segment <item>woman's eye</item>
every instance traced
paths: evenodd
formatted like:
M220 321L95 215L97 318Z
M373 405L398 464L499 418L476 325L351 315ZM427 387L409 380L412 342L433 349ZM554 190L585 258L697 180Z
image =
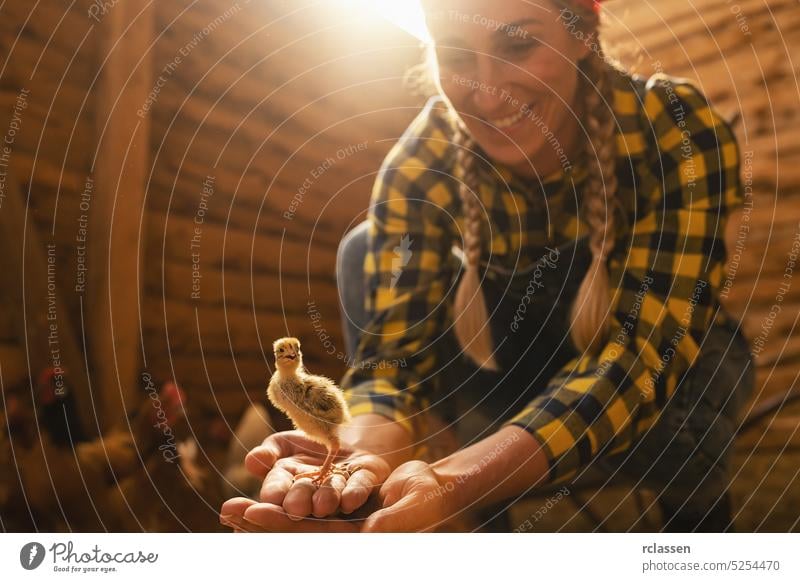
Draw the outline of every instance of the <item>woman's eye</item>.
M527 42L515 43L505 47L505 52L511 55L519 56L527 53L539 45L540 43L536 41L529 41Z
M439 48L437 51L437 59L440 67L452 70L463 70L471 66L474 61L474 55L465 49L453 48Z

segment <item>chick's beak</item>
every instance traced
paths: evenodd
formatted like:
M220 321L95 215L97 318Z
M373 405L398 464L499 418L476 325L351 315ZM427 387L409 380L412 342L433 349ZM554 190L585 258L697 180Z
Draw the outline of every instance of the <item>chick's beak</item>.
M293 349L287 349L285 353L279 354L281 353L276 353L276 360L288 360L293 361L297 359L297 352Z

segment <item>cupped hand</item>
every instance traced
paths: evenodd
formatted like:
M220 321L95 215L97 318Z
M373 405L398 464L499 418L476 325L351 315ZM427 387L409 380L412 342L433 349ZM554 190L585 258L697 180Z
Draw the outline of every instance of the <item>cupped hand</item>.
M331 517L320 519L308 518L297 521L289 518L283 507L270 503L257 502L251 499L241 497L230 499L223 504L220 513L220 522L224 525L231 528L237 533L284 532L341 533L354 533L359 531L364 519L340 519Z
M286 531L354 533L359 532L410 532L433 531L445 523L451 516L454 501L446 497L455 493L455 482L446 482L426 463L419 461L410 461L398 467L388 478L372 501L356 513L367 515L366 519L355 514L341 518L316 519L312 517L293 522L282 506L267 502L258 502L244 498L233 498L222 505L221 522L237 532L279 532Z
M364 522L361 532L412 532L433 531L442 525L452 517L452 508L457 506L454 497L457 486L456 481L446 481L427 463L420 461L410 461L401 465L394 470L379 490L381 509L371 514Z
M260 494L260 503L282 508L289 520L297 521L310 516L321 518L340 512L350 514L364 504L375 489L381 485L391 472L389 464L377 455L343 446L337 455L336 464L347 464L351 474L346 480L342 474L331 474L319 488L308 478L294 480L295 475L318 470L328 453L324 446L308 439L302 431L293 430L273 434L247 455L245 462L247 469L253 474L264 479ZM230 515L227 509L243 509L242 498L234 498L230 507L223 506L222 514ZM264 508L256 507L250 511L257 513Z

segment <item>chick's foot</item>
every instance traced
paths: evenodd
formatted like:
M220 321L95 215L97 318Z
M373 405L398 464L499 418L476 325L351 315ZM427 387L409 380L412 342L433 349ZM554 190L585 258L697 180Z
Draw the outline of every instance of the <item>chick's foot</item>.
M326 472L321 468L320 470L303 473L295 475L293 479L294 482L302 478L313 478L313 484L319 486L323 484L327 478L335 474L342 475L346 480L358 469L350 463L344 463L337 465L332 465Z

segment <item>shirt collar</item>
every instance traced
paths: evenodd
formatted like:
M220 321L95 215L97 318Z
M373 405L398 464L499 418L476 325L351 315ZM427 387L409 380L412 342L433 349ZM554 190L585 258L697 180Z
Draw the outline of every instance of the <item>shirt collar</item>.
M573 184L577 185L585 180L587 172L583 154L575 162L568 166L563 166L541 178L522 176L514 172L507 166L497 163L493 163L493 175L489 177L512 191L531 196L534 200L540 198L534 194L542 191L549 202L556 202L568 192L572 192Z

